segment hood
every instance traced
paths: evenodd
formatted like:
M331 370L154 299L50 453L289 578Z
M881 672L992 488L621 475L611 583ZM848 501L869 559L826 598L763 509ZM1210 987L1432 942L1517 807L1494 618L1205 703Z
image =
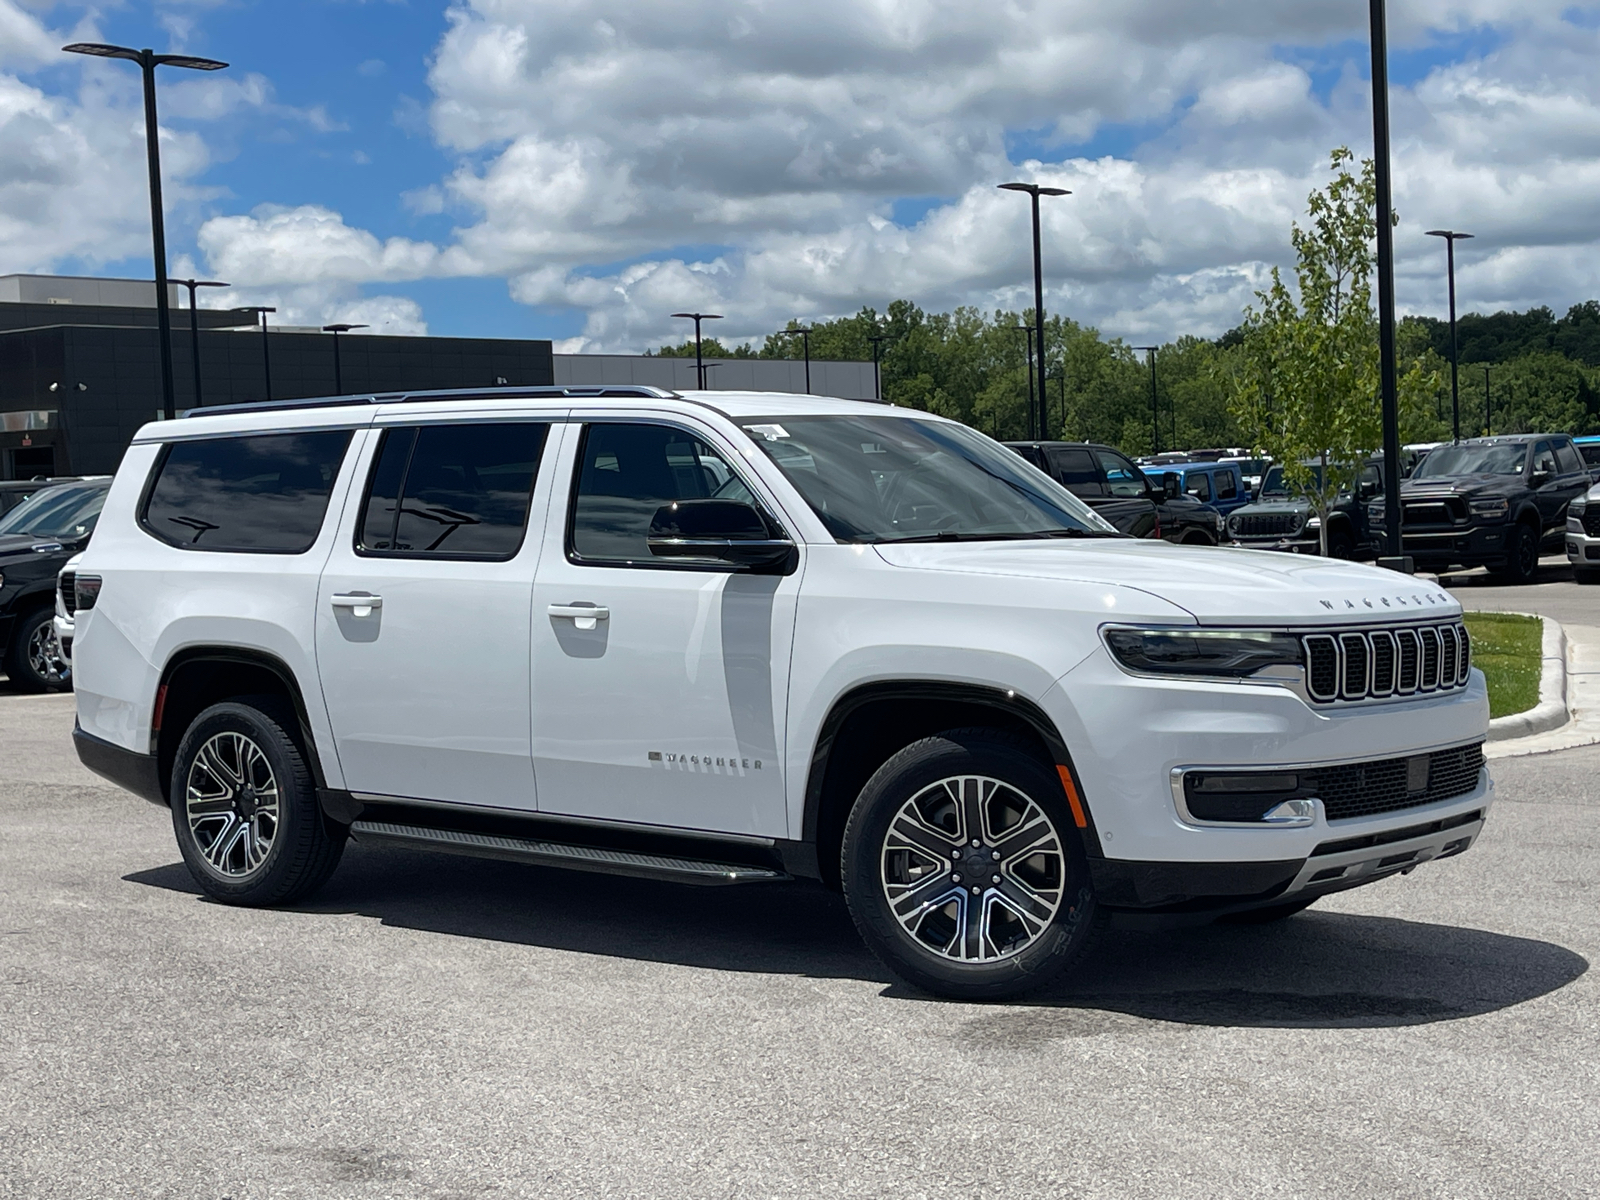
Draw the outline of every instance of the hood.
M0 536L0 558L13 558L20 555L32 555L40 553L61 551L63 547L60 542L50 539L24 534Z
M1159 598L1192 614L1201 624L1291 624L1296 626L1453 617L1462 611L1458 602L1438 585L1390 571L1341 560L1229 548L1185 546L1155 540L1097 539L1093 540L887 545L874 547L887 564L907 569L1049 579L1133 588Z
M1310 509L1310 503L1302 497L1281 496L1252 501L1234 510L1234 514L1279 513L1307 513Z
M1449 475L1419 479L1406 479L1401 482L1401 493L1403 497L1459 495L1472 495L1488 493L1507 494L1525 489L1526 485L1520 475L1499 475L1469 474L1465 475Z

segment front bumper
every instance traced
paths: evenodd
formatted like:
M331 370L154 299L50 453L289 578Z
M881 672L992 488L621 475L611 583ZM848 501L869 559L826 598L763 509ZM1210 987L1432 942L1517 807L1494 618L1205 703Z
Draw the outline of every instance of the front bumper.
M1286 552L1316 555L1320 553L1320 535L1314 533L1308 537L1303 535L1278 537L1233 537L1227 544L1238 548Z
M1580 531L1576 532L1570 527L1574 522L1570 522L1565 537L1565 547L1568 560L1574 565L1600 567L1600 537L1592 537Z
M1419 529L1407 526L1401 533L1404 553L1420 563L1474 565L1505 560L1508 554L1507 533L1513 526L1502 523Z
M58 612L53 619L54 631L61 649L62 656L70 668L72 660L72 646L75 630L75 622L73 618L64 617Z

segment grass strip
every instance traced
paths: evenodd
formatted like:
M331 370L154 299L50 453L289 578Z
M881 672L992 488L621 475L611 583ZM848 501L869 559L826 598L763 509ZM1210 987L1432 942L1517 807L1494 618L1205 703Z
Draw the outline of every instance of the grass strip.
M1472 663L1485 672L1492 719L1523 712L1538 704L1542 665L1542 621L1521 614L1465 613L1464 620L1472 640Z

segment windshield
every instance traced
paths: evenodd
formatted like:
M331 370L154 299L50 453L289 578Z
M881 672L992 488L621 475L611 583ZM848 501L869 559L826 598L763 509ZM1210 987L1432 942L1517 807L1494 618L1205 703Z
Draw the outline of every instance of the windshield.
M1487 475L1520 475L1526 454L1526 444L1480 445L1443 446L1430 452L1412 474L1415 479L1446 476L1480 474Z
M1282 466L1273 466L1267 473L1262 483L1260 491L1262 496L1298 496L1302 494L1300 488L1291 488L1284 479L1284 470ZM1311 477L1313 489L1319 485L1321 476L1321 465L1308 466Z
M0 535L29 535L40 538L75 539L86 536L92 531L100 513L108 489L103 486L86 487L58 486L39 491L0 519Z
M837 540L846 543L1122 536L1080 500L1011 451L962 425L911 418L838 415L770 418L744 424L745 430L791 481Z

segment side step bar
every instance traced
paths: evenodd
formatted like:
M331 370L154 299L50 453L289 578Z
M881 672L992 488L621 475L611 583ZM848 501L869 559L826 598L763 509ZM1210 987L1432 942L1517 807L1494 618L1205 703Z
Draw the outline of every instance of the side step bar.
M787 880L791 877L782 871L764 867L711 862L671 856L558 843L530 839L359 820L350 825L354 838L363 845L426 850L586 871L643 877L675 882L714 885Z

